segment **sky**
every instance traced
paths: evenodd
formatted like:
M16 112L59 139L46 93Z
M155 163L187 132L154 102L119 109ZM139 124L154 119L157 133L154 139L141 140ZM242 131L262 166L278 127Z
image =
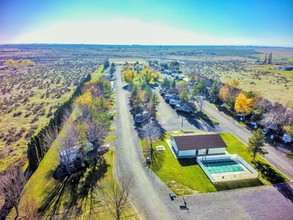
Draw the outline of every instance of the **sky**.
M293 0L171 0L63 0L0 0L0 44L15 43L41 43L118 44L175 45L243 45L266 46L284 46L293 47Z

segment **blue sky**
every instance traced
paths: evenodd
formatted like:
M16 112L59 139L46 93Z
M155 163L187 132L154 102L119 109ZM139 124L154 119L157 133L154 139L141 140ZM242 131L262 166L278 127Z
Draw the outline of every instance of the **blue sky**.
M160 0L121 0L117 1L111 0L47 0L0 0L0 43L83 43L106 44L167 44L200 45L249 45L272 46L293 46L293 0L288 0L183 0L179 1L171 0L166 1Z

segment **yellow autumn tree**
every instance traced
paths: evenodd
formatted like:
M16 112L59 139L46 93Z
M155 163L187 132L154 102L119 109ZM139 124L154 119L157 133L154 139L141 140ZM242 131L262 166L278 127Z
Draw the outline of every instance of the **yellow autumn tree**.
M138 75L136 71L132 68L126 68L124 72L123 73L123 78L126 83L131 83L137 76Z
M220 88L219 93L219 97L221 101L226 102L227 102L229 98L231 95L230 89L228 85L224 85Z
M82 95L76 98L74 102L75 105L88 105L88 106L92 105L93 101L93 97L91 92L89 91L86 92Z
M144 71L143 69L140 75L141 79L147 80L145 81L149 84L152 84L160 78L161 78L161 74L159 72L155 72L146 65L145 66Z
M247 96L243 93L241 93L236 97L235 104L234 108L237 113L242 113L240 114L246 115L250 114L252 110L253 100L252 98L247 98Z

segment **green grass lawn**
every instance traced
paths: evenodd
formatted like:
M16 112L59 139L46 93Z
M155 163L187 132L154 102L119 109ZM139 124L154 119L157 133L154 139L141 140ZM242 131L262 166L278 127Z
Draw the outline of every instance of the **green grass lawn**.
M245 122L240 121L240 122L237 123L239 126L244 127L246 126Z
M58 140L65 134L67 124L72 122L69 120L65 125L59 135L45 155L37 169L25 185L25 190L20 205L20 214L23 214L26 206L26 201L33 199L36 207L43 217L50 218L66 214L66 218L88 219L93 216L97 219L113 219L112 215L104 202L100 200L97 192L98 187L102 187L111 183L115 180L113 176L114 156L113 148L104 156L105 160L97 165L91 165L87 168L75 172L69 176L57 181L53 178L53 174L59 164L59 155L58 150L60 147ZM127 219L139 219L133 207L129 207L123 217ZM105 143L111 144L115 139L115 135L110 135L105 139ZM74 119L78 113L74 110L71 116ZM12 218L14 215L14 209L8 216Z
M38 168L25 186L25 192L20 205L21 214L25 204L26 198L33 198L36 202L37 206L42 214L43 215L48 217L63 214L67 211L69 212L68 218L76 217L79 219L89 219L90 216L95 216L96 219L113 219L113 218L105 204L98 199L96 192L96 186L101 186L107 185L113 181L114 152L112 148L108 153L105 154L105 164L98 165L95 167L91 166L85 170L78 171L67 178L60 180L54 180L52 175L59 163L57 149L59 144L55 141L43 159ZM130 206L123 217L127 219L139 219L135 211L131 206ZM9 216L14 216L14 211Z
M258 179L250 180L243 180L220 183L213 185L197 163L196 163L195 159L183 159L177 160L172 153L172 152L165 140L159 141L153 144L154 147L160 145L165 146L165 151L161 151L154 153L152 161L153 162L150 168L178 195L183 195L195 193L215 192L216 191L254 186L265 185L288 181L288 179L273 167L266 162L261 156L257 156L255 164L252 160L252 156L246 150L247 147L231 134L224 133L220 134L227 145L227 151L232 154L236 153L254 167L260 172ZM142 148L143 150L147 149L146 142L141 141ZM170 139L170 134L166 134L166 139Z
M158 141L153 146L161 145L165 146L165 151L160 151L159 153L155 153L153 159L153 163L150 167L177 195L181 195L198 193L211 192L216 191L216 189L206 176L198 164L196 164L194 159L186 160L177 160L173 155L170 148L165 141Z

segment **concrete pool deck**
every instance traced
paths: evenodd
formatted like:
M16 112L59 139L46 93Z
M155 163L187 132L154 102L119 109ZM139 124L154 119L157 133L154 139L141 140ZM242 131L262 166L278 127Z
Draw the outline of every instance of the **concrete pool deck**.
M258 177L258 173L256 170L237 154L229 154L225 155L213 156L200 157L196 158L197 162L208 177L212 183L237 180L248 179L255 179ZM223 169L223 172L218 172L216 173L210 172L210 170L204 165L205 163L220 162L230 161L231 160L233 161L243 170L227 171Z

